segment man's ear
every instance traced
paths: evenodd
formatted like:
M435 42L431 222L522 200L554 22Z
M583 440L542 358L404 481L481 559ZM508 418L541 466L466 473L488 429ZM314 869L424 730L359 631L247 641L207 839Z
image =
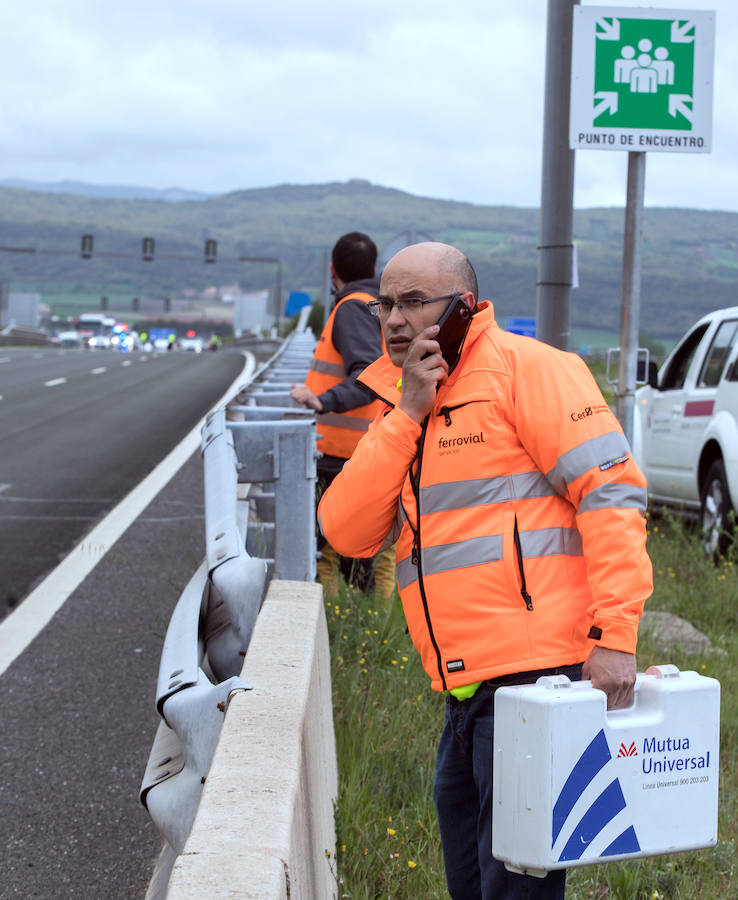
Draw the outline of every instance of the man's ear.
M474 310L476 306L476 301L472 292L468 291L461 294L462 299L469 309Z

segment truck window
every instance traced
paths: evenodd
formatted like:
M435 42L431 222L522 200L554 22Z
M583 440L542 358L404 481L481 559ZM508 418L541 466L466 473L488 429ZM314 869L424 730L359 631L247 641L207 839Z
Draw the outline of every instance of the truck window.
M731 382L738 382L738 356L733 362L728 369L725 375L725 380Z
M734 320L727 320L721 324L714 337L702 368L698 382L698 387L714 387L718 384L738 330L738 322Z
M682 389L688 371L695 352L709 326L710 323L704 323L688 335L679 347L670 361L660 380L659 389L663 390Z

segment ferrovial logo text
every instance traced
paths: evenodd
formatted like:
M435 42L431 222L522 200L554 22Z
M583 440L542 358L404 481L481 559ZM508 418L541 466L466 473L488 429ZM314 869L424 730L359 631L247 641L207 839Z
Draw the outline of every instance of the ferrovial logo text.
M439 449L458 447L469 444L487 443L482 431L477 434L470 433L464 436L448 438L439 438L438 445Z

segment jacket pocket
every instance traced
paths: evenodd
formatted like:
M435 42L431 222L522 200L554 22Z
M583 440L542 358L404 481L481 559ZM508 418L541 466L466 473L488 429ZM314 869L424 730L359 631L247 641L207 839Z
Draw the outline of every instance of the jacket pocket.
M503 559L506 583L511 599L524 605L530 612L533 608L533 602L528 590L525 575L525 569L521 544L516 516L513 510L503 513Z

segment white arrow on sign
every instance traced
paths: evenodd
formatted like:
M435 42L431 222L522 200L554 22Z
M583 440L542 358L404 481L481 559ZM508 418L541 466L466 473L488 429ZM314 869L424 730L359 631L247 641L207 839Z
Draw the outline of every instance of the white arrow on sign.
M693 123L693 117L694 113L692 107L685 104L693 104L693 99L690 95L680 94L673 94L669 96L669 113L673 118L679 113L685 117L691 123Z
M603 18L598 18L595 22L595 32L597 39L612 41L619 40L620 34L620 23L618 19L614 18L610 20Z
M609 109L611 115L616 113L618 109L618 92L600 91L594 94L594 99L601 101L595 105L593 112L593 118L596 118Z
M695 28L695 23L691 20L674 20L671 25L671 35L670 39L672 43L684 43L693 42L695 38L694 34Z

